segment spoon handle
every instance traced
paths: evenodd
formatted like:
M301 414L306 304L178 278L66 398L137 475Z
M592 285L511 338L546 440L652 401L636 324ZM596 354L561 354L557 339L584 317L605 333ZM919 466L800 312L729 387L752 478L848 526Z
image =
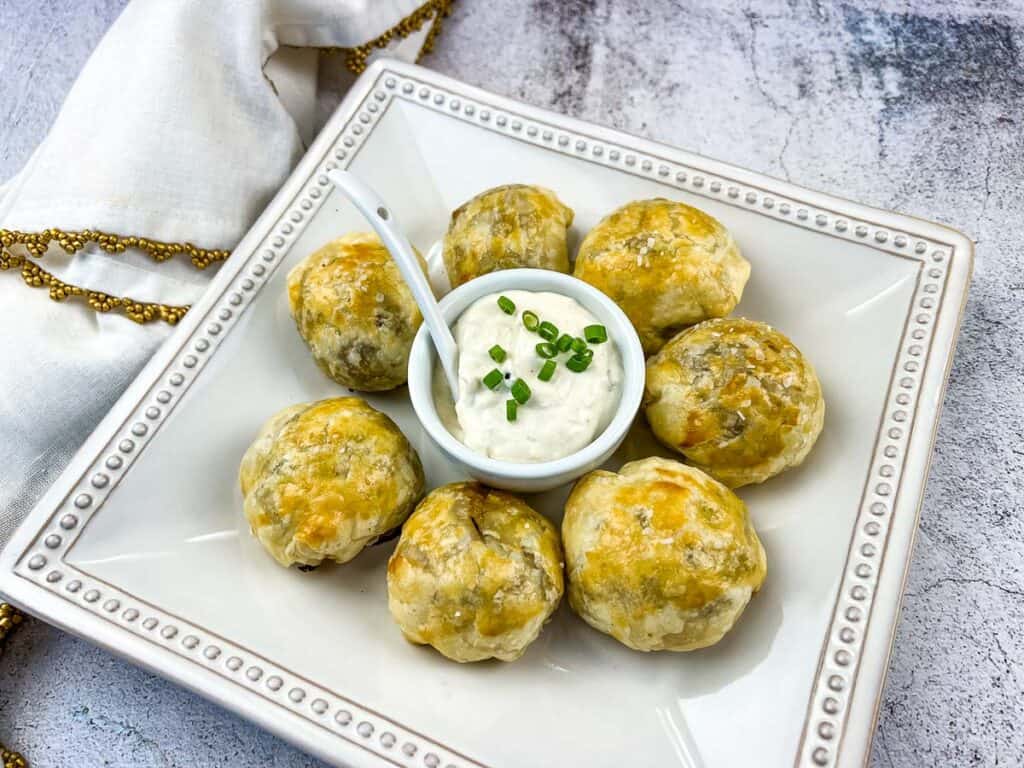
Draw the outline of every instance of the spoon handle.
M416 301L432 338L453 397L458 398L457 347L454 338L441 313L435 297L410 243L403 233L392 211L372 188L350 172L335 169L326 172L329 180L351 200L378 234L393 258Z

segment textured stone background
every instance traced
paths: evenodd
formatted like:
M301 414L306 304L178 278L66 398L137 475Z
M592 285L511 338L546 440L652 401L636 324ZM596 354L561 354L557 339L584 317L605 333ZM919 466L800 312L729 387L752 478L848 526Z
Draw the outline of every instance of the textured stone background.
M991 0L867 0L854 4L813 0L767 3L734 0L592 0L461 0L427 65L486 88L875 205L945 222L968 233L977 243L976 271L943 418L873 754L874 765L907 767L1024 764L1024 667L1024 571L1020 564L1024 549L1024 354L1021 341L1024 279L1020 268L1024 215L1024 4ZM318 763L221 709L34 620L15 635L0 665L0 739L21 747L35 766L310 766ZM0 178L15 172L41 138L89 51L122 6L121 0L2 0L0 9Z

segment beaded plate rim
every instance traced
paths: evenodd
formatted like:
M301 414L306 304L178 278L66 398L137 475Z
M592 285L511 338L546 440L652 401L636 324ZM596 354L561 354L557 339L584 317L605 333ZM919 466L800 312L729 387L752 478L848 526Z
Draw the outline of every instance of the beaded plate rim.
M327 169L348 166L394 100L404 100L516 140L649 179L807 229L918 262L918 277L902 334L870 468L812 688L795 766L861 765L868 753L939 412L920 407L927 393L941 403L973 264L973 246L965 236L941 225L869 208L664 145L511 101L410 64L384 59L374 63L353 87L300 164L218 274L210 288L79 451L70 465L25 521L0 557L0 590L29 611L134 660L242 714L328 761L347 760L353 765L440 768L483 768L483 764L284 668L241 645L150 604L65 562L65 554L156 432L328 196ZM889 552L896 528L899 551ZM285 728L286 723L303 723L300 730Z

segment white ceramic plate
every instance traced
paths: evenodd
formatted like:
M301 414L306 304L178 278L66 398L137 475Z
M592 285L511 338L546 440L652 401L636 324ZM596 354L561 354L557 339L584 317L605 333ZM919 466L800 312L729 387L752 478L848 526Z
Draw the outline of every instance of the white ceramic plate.
M443 768L715 766L861 765L867 756L944 387L972 265L972 246L964 236L941 226L874 209L493 95L416 67L385 61L374 64L357 83L296 170L171 339L155 356L17 533L0 560L0 589L26 610L191 688L337 765ZM264 418L287 404L339 394L339 388L319 373L293 327L285 302L285 274L291 265L327 240L365 225L322 174L333 166L352 168L387 198L423 252L444 232L451 209L486 187L513 181L546 184L576 211L572 243L614 207L632 199L666 195L705 208L731 228L754 271L737 314L767 320L788 334L817 366L829 406L825 431L804 467L742 492L768 553L769 579L733 632L714 648L688 654L636 654L590 628L563 606L524 658L513 664L457 665L404 641L386 611L384 566L392 545L374 547L351 563L306 574L278 567L253 541L242 518L236 476L239 459ZM422 456L430 487L457 478L417 425L404 391L367 399L393 416ZM613 463L653 450L640 428ZM557 520L564 490L533 500Z

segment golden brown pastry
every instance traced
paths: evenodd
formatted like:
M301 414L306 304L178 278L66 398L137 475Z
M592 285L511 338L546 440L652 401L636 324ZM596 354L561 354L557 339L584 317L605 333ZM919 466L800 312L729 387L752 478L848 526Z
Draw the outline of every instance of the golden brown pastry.
M602 219L588 234L581 245L575 262L574 275L598 288L619 304L637 330L646 354L652 354L680 330L708 318L726 316L740 300L751 269L728 230L707 213L679 202L659 198L628 203Z
M295 266L288 275L288 294L291 311L300 334L309 347L316 362L325 373L340 384L361 391L380 391L392 389L405 383L410 349L421 320L419 309L398 268L376 233L351 233L328 243Z
M424 490L424 474L417 454L392 420L357 397L342 397L295 405L278 412L265 424L241 461L240 478L245 513L254 534L280 565L316 566L326 559L343 563L355 557L361 550L404 522Z
M618 474L599 470L587 474L578 482L567 501L562 529L566 558L570 606L591 625L637 651L688 651L715 644L733 627L753 594L762 586L766 573L766 556L742 501L727 488L700 471L672 460L655 457L625 464Z
M810 363L785 336L764 323L740 318L709 320L680 333L648 361L644 407L651 428L660 441L683 454L692 463L732 488L762 481L801 463L810 451L823 427L825 406L819 381Z
M558 200L553 192L542 187L518 184L497 187L478 194L453 212L443 247L443 257L450 283L454 288L475 277L498 270L516 268L542 268L568 273L567 230L573 219L573 211Z
M389 608L405 637L414 643L431 645L450 660L469 662L492 658L510 662L521 656L556 608L563 594L562 551L557 532L550 522L517 497L474 483L455 483L433 490L419 505L403 527L401 537L388 565Z

